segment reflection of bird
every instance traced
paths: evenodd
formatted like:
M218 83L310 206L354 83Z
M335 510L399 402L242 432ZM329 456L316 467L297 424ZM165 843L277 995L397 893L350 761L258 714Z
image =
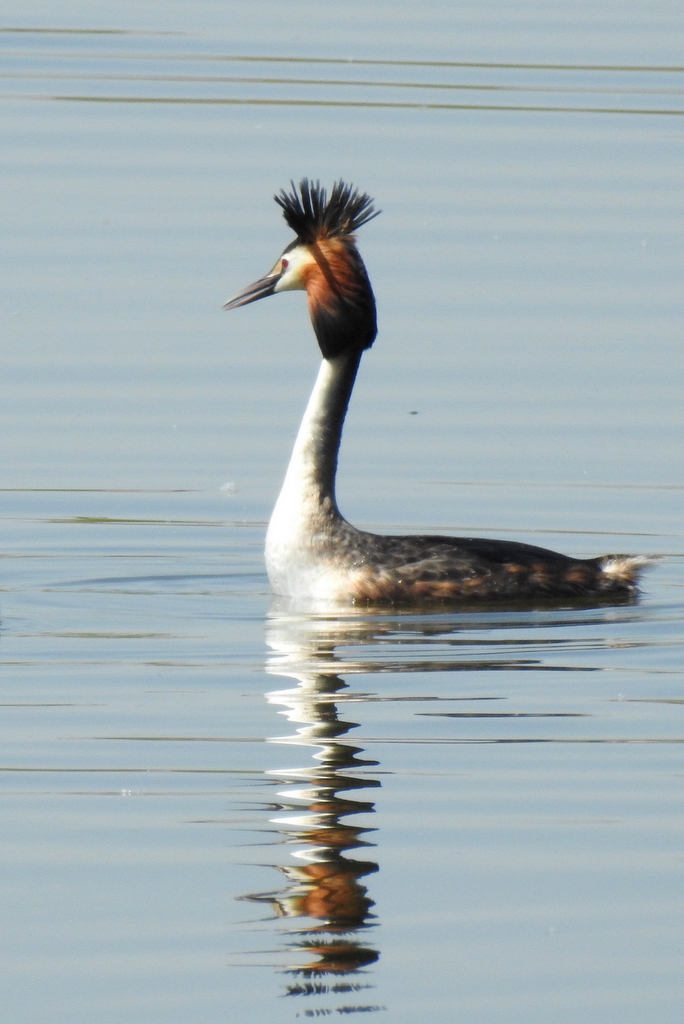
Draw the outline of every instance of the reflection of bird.
M225 304L228 310L285 290L306 289L311 319L324 359L297 437L286 477L269 525L266 546L267 567L274 590L282 596L368 602L516 598L626 596L635 592L640 568L649 560L640 557L617 555L578 560L539 547L508 541L440 536L384 536L357 530L340 515L335 498L335 476L343 423L362 353L373 344L376 334L375 298L352 233L376 215L371 198L340 181L333 186L329 199L325 188L304 178L299 187L275 196L296 236L270 272Z

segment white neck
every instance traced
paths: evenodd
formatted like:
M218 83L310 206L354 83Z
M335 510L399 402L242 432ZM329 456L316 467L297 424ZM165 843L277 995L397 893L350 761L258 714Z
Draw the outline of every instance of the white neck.
M357 350L323 361L300 427L282 488L270 521L266 541L266 561L270 579L276 593L292 595L310 589L310 577L319 571L337 524L343 521L335 500L335 482L338 454L344 420L362 353Z

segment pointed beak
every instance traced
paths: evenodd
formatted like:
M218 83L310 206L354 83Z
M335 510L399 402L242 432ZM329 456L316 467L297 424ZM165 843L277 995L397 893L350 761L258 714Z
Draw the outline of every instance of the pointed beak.
M223 309L226 310L237 308L273 294L276 284L281 276L281 272L277 273L271 273L253 283L249 286L234 296L224 304Z

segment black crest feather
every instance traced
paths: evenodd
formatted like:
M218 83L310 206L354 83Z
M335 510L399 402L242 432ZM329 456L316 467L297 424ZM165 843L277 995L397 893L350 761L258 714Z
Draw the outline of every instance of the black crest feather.
M372 197L341 181L334 182L329 199L326 189L318 181L312 182L304 177L297 188L292 180L290 193L284 189L273 197L282 209L286 222L303 242L311 243L319 239L350 235L381 212L374 210Z

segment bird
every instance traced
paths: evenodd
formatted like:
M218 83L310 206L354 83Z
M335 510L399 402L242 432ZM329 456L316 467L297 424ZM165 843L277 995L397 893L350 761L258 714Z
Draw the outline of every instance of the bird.
M283 291L306 290L310 317L322 356L320 369L297 435L285 478L268 527L265 552L268 573L274 594L288 598L350 604L403 604L565 600L618 601L635 597L641 569L652 560L646 556L610 555L581 559L528 544L504 540L433 535L381 535L355 528L339 512L335 492L336 471L344 421L361 358L377 337L376 303L367 271L357 246L355 232L379 214L372 197L340 179L329 191L318 182L303 178L297 187L293 181L273 197L295 236L269 272L224 303L229 311Z

